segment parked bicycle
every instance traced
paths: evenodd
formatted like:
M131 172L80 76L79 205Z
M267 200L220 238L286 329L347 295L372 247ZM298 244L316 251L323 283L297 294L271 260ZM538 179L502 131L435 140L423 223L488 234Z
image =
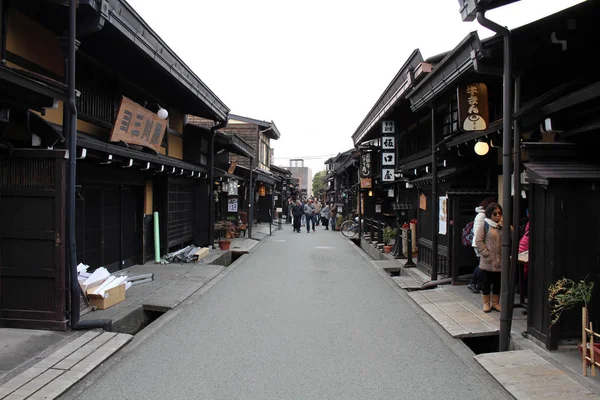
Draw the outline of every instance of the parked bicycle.
M340 227L340 232L346 237L350 238L355 237L359 230L358 216L357 218L356 216L355 220L347 220L342 223Z

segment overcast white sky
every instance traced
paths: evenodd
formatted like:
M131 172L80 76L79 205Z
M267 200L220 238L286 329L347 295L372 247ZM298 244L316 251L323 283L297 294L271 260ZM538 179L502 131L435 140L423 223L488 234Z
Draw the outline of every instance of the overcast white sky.
M261 120L274 121L281 133L281 140L270 142L275 150L275 165L289 165L289 158L314 158L304 161L314 172L324 169L323 161L331 156L353 147L351 136L413 50L419 48L424 58L452 49L470 32L478 30L481 38L490 37L493 33L474 22L461 22L458 0L306 0L300 3L280 0L127 0L131 5L171 48L230 109L232 113ZM522 0L516 3L488 12L488 18L510 28L523 25L581 2L583 0Z

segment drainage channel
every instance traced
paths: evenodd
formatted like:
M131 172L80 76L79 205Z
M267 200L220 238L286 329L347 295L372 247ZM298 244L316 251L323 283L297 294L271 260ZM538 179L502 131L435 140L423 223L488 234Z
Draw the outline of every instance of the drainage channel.
M114 332L135 335L168 312L171 308L142 305L135 310L124 317L113 323L112 330ZM228 267L244 255L244 253L236 252L229 252L230 256L221 258L220 262L224 263L223 267Z
M476 336L471 337L467 337L461 338L461 341L476 355L487 353L494 353L499 351L499 334L494 335Z

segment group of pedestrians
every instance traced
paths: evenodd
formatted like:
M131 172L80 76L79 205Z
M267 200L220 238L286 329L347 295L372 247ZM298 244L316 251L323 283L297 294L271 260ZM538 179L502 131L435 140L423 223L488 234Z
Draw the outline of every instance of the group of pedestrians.
M289 207L291 216L293 219L293 226L294 232L301 233L301 226L306 226L306 233L315 232L315 227L320 225L324 226L324 230L330 230L330 223L333 231L333 226L330 221L335 221L335 211L333 203L324 205L317 199L309 198L304 200L298 199L290 199Z

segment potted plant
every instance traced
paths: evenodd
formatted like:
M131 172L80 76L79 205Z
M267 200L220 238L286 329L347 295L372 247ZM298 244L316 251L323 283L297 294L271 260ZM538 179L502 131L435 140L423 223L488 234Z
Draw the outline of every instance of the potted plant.
M551 327L555 325L560 319L563 312L581 305L582 309L582 343L579 344L579 350L583 358L584 348L589 349L587 335L590 334L591 326L588 317L588 306L591 301L594 286L594 282L586 282L584 279L576 283L572 279L562 278L549 286L548 293L548 300L550 304ZM594 343L594 352L595 358L600 360L600 344ZM592 364L588 361L584 363L584 375L587 375L586 365ZM586 357L588 353L586 350Z
M219 248L222 250L228 250L232 241L228 240L234 235L235 227L232 221L224 220L221 221L217 221L214 226L214 229L217 234L217 238L219 239Z
M383 231L383 238L384 244L383 248L385 253L390 253L393 246L389 245L392 240L394 240L397 234L397 229L390 226L386 226Z

